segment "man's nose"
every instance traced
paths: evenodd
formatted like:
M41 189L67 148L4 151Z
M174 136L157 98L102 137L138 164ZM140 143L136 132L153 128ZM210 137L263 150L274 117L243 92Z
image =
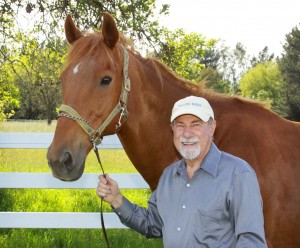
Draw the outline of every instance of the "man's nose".
M185 128L183 133L184 137L192 137L194 133L191 127L185 127Z

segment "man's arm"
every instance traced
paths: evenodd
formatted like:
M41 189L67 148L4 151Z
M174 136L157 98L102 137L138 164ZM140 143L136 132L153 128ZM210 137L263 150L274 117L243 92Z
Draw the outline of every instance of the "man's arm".
M111 204L113 210L119 217L122 223L132 229L136 231L149 238L161 237L162 235L161 228L162 230L162 223L161 219L157 210L156 201L156 192L152 193L152 194L148 202L148 209L143 208L137 205L132 203L121 194L118 186L117 182L110 178L108 174L107 177L99 176L99 181L96 193L101 198L105 201Z
M267 247L265 236L264 227L264 221L262 203L262 198L260 192L259 185L255 173L250 171L243 171L236 174L234 179L233 188L233 214L235 226L235 234L237 238L237 247L248 247L250 248Z

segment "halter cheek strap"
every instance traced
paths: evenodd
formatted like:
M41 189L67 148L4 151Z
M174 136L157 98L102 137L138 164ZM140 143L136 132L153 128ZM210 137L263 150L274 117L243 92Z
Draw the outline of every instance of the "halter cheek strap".
M98 129L93 129L88 121L84 119L71 107L67 105L63 104L59 107L59 112L58 117L64 117L69 118L77 122L82 128L89 136L92 143L94 147L100 144L103 138L102 134L106 127L108 126L118 113L120 113L120 117L116 126L117 131L121 126L121 122L123 118L127 120L128 117L127 102L128 93L130 92L130 79L128 75L128 70L129 58L128 53L125 47L121 44L124 54L124 63L123 72L124 80L120 96L119 102Z

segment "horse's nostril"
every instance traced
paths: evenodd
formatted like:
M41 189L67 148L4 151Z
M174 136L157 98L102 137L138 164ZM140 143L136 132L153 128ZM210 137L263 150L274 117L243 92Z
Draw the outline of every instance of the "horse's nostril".
M66 169L71 170L72 164L72 157L70 153L69 152L65 152L63 156L62 161L63 164Z

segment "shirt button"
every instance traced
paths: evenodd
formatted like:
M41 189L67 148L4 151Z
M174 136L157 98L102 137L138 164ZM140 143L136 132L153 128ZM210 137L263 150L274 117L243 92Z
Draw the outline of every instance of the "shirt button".
M182 229L179 227L178 226L177 231L180 231Z
M190 187L190 184L189 183L185 186Z
M181 207L184 209L187 207L184 205Z

